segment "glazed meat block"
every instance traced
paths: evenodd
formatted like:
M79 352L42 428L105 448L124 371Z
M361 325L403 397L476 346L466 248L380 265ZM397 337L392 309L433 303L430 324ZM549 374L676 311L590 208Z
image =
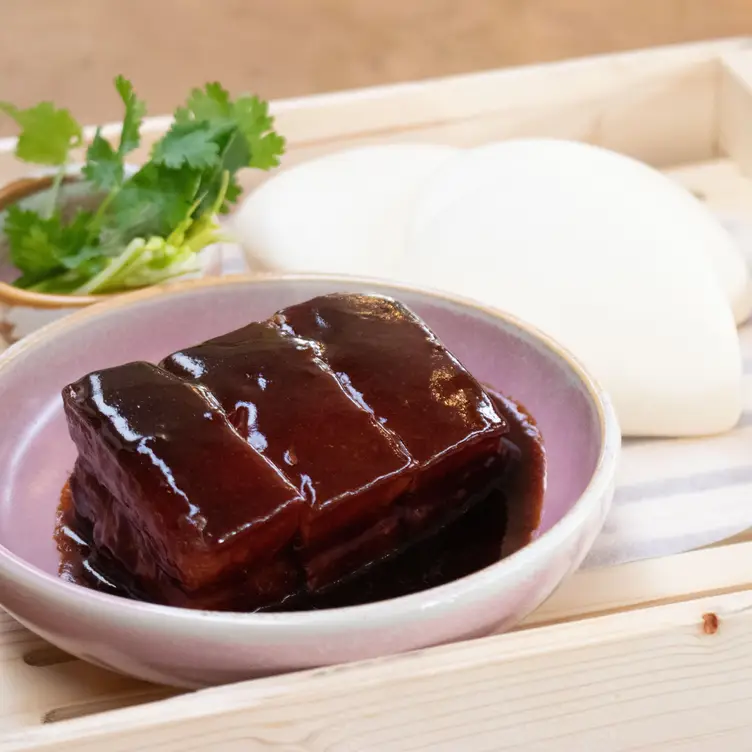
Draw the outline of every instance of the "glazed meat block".
M320 342L323 357L352 398L374 414L380 423L397 435L420 469L412 493L403 500L407 520L420 529L432 515L442 514L448 505L483 488L498 472L499 436L509 430L485 391L419 318L398 302L384 297L356 294L323 296L282 311L274 318L280 327L294 335Z
M236 555L241 562L246 555L250 560L246 566L234 565L227 571L198 584L170 575L163 567L163 561L149 538L142 535L139 528L122 514L119 500L78 461L69 482L67 503L74 498L77 508L65 507L62 521L67 531L66 544L69 548L71 536L86 567L79 572L85 582L105 592L125 594L133 598L179 606L226 610L233 607L242 610L285 601L293 593L301 592L306 585L295 553L290 545L267 556L262 548L249 552L242 540L222 543L207 541L210 558L222 559L224 551ZM196 561L200 561L202 544L195 538L192 545L196 554ZM96 542L106 540L109 546Z
M327 550L328 568L346 569L352 548L359 559L378 558L395 545L400 523L395 502L411 485L413 461L394 434L384 428L372 415L351 399L322 359L315 343L284 334L269 323L254 323L240 330L169 356L160 366L211 391L241 436L282 470L307 501L299 529L302 559L313 587L326 578L310 554L314 550Z
M168 356L158 365L134 363L93 373L63 390L70 433L80 453L69 485L76 525L96 559L105 563L108 574L151 600L182 606L245 609L266 607L306 592L317 592L349 578L441 529L499 488L507 459L506 424L481 386L413 313L390 298L356 294L326 296L283 310L266 322L256 323Z
M63 395L70 433L80 453L71 483L76 513L92 523L93 545L109 550L117 560L129 565L131 574L146 581L157 581L163 574L175 579L188 591L200 588L243 566L270 559L295 535L305 501L283 474L236 433L219 407L200 390L149 363L134 363L94 373L65 389ZM103 492L91 491L95 480Z
M422 321L397 301L378 296L352 294L323 296L279 312L274 319L283 331L320 343L323 357L353 399L375 414L382 423L399 437L414 459L423 465L438 465L448 455L475 441L477 437L504 426L489 397L478 383L446 349Z
M254 323L242 329L170 356L161 363L162 367L209 390L218 401L241 436L282 470L309 503L308 514L302 518L301 535L304 544L337 536L337 531L366 514L377 519L386 507L409 487L411 459L397 438L348 396L332 372L321 359L314 343L287 335L267 323Z

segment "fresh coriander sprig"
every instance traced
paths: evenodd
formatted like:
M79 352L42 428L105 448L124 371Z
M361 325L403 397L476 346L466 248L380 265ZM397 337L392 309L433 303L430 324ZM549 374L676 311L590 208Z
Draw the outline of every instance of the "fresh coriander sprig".
M83 129L67 109L56 109L51 102L42 102L35 106L27 109L20 109L9 103L0 101L0 111L14 119L21 129L16 148L16 156L23 161L57 168L50 196L50 201L44 214L45 218L51 217L54 212L59 189L66 172L66 165L71 150L81 145L83 138Z
M152 149L150 159L137 170L129 172L124 159L140 145L140 133L146 108L127 79L118 75L114 83L125 109L117 148L98 129L88 147L81 177L102 197L95 211L80 210L64 218L59 202L59 188L68 169L71 151L83 143L82 129L67 110L59 110L47 102L25 111L1 102L0 110L13 118L21 128L16 151L19 159L56 168L49 204L42 213L12 205L6 212L4 227L13 262L20 271L16 286L44 292L71 293L105 293L154 284L195 269L196 253L222 236L214 216L227 212L242 194L236 173L248 167L267 170L278 165L285 140L275 132L267 103L251 95L235 99L217 82L191 92L185 105L176 110L174 124Z

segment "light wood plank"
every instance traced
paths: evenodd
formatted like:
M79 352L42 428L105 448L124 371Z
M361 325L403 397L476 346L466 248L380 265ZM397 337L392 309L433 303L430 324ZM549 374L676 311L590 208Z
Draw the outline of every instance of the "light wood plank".
M502 750L605 749L615 752L642 749L706 750L711 740L738 740L749 732L752 704L749 684L752 673L752 592L748 591L505 635L348 667L339 667L199 692L159 703L37 729L19 737L5 737L5 752L94 751L217 749L250 751L275 749L344 752L348 750Z
M549 600L522 624L524 629L671 602L679 602L699 597L752 588L752 542L694 552L668 558L648 560L615 567L580 571L560 587ZM172 694L169 690L152 689L146 684L115 675L66 656L49 647L45 653L45 643L28 632L6 615L0 614L0 666L0 683L9 689L0 693L0 734L22 728L38 726L43 720L52 721L100 712L104 708L116 708L148 701ZM0 735L0 750L4 738Z
M561 585L557 591L523 623L523 627L537 626L670 602L676 602L723 592L752 588L752 542L742 542L732 545L724 545L657 559L648 559L619 566L582 570Z
M414 140L473 145L495 139L522 136L546 136L579 139L622 151L659 167L717 157L717 119L715 110L720 71L719 55L745 47L744 40L724 40L620 55L489 72L276 102L273 106L279 131L288 139L287 165L339 149L375 142ZM12 158L13 139L0 139L0 180L5 181L27 173L29 168ZM143 161L153 143L169 125L168 117L150 119L146 124L142 148L133 154L133 162ZM264 174L249 170L245 180L247 187L263 180ZM104 129L107 136L117 135L120 126L113 124Z
M722 73L719 97L719 144L722 150L737 163L743 175L748 177L752 176L752 136L749 125L752 120L752 51L734 51L723 56Z

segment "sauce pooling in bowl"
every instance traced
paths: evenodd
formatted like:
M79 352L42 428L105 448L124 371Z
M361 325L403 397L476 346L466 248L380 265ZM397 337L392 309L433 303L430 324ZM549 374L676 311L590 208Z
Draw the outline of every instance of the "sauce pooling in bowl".
M511 431L501 440L508 442L513 461L505 473L503 488L490 494L455 521L412 545L409 549L388 560L376 563L353 578L345 579L318 592L294 594L283 601L260 609L249 609L244 602L242 582L238 582L238 594L235 602L229 604L233 611L297 611L352 606L399 597L442 585L471 574L495 563L529 543L539 523L545 487L546 461L542 437L534 421L520 404L488 389L496 409L508 422ZM70 491L67 485L62 494L56 538L61 557L60 576L68 581L114 595L147 601L135 582L129 582L103 551L96 551L86 543L91 540L92 531L86 522L76 517L71 501Z

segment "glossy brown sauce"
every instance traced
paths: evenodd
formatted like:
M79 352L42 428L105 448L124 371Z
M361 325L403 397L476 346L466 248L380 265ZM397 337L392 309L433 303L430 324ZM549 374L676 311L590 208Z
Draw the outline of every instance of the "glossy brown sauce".
M294 596L264 611L283 611L321 609L355 605L403 596L447 583L478 571L517 551L529 542L539 523L546 479L545 451L541 435L534 421L523 408L512 400L491 392L494 404L510 425L510 431L504 439L517 459L507 472L502 491L494 490L453 523L413 545L406 551L386 561L378 563L356 577L337 584L317 593ZM74 517L70 490L67 484L62 493L55 537L61 557L60 576L71 582L112 594L144 600L133 583L127 583L115 573L118 569L86 544L91 532ZM239 596L233 610L243 611L241 582Z

